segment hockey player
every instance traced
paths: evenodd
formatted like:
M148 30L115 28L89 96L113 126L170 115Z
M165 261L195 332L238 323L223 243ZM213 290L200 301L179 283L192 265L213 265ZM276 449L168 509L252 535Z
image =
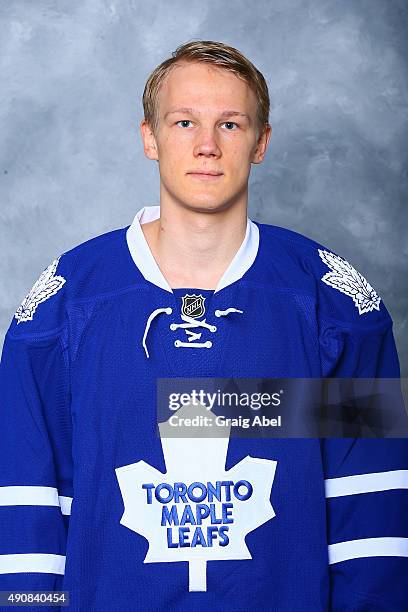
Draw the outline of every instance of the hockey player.
M262 74L237 49L212 41L196 41L181 46L148 79L143 98L145 116L141 126L145 155L159 164L161 206L141 207L130 226L98 236L58 256L45 270L16 311L5 338L0 371L0 591L70 591L70 610L77 612L219 610L289 612L401 612L408 609L408 445L406 439L192 438L157 436L156 385L158 378L400 377L391 319L379 295L352 265L326 247L289 230L256 222L247 217L250 165L263 162L270 138L268 89Z

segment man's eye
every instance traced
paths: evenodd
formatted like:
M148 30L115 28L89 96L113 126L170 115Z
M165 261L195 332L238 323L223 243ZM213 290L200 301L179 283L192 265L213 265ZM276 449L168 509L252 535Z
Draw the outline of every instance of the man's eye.
M235 131L234 129L230 129L231 126L236 126L234 127L238 128L238 124L237 124L233 122L225 122L221 125L224 125L229 126L227 131Z
M189 120L179 120L181 121L177 121L176 124L187 124L192 122ZM187 127L189 126L182 125L182 127Z

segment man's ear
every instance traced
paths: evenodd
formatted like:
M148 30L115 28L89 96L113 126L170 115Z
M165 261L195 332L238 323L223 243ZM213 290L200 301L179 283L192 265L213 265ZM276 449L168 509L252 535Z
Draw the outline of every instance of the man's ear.
M143 142L144 152L147 158L149 159L158 161L158 150L156 140L152 129L151 128L149 123L144 119L140 122L140 129Z
M272 132L272 128L270 124L265 124L262 131L258 137L256 146L251 162L255 164L258 164L262 162L266 153L267 148L271 137Z

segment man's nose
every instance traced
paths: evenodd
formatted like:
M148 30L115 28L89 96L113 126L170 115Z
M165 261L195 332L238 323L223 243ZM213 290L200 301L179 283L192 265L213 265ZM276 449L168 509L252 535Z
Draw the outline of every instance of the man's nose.
M203 128L199 130L194 148L194 155L212 155L219 156L221 153L217 140L216 130L212 128Z

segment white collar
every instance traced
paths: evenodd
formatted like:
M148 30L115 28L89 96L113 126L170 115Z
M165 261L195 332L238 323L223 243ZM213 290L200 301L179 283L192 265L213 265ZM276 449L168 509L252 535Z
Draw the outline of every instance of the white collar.
M161 271L149 247L141 228L142 224L158 219L160 216L160 206L148 206L139 210L133 220L126 233L126 238L129 250L134 262L146 280L167 291L173 292ZM259 231L257 226L248 216L245 237L239 249L218 283L216 287L215 292L219 291L242 277L246 271L250 268L254 261L258 251L259 243Z

